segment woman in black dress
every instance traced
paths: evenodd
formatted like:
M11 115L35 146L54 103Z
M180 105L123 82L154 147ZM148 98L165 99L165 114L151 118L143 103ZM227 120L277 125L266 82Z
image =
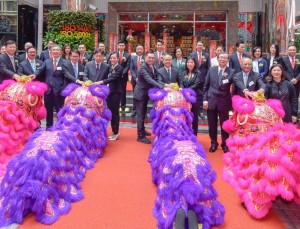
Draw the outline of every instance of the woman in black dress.
M280 54L279 45L275 44L271 44L270 48L270 52L266 58L266 59L268 66L268 70L270 70L270 69L273 65L274 64L281 64L282 66L282 57L281 59ZM271 79L267 79L267 81L269 80ZM270 75L269 73L268 75Z
M279 64L273 64L273 65L270 69L270 76L269 76L271 81L267 83L266 92L266 98L269 99L269 98L281 100L283 108L285 112L285 115L283 119L283 122L290 123L290 122L295 123L297 122L298 110L298 105L297 101L296 92L293 84L286 80L285 81L284 72L282 66Z
M196 65L196 60L192 57L188 57L186 64L186 68L184 72L183 73L183 77L181 77L180 86L180 88L189 88L193 89L196 93L196 101L193 105L192 103L192 108L191 110L194 115L193 120L192 127L194 131L194 133L197 137L198 129L198 115L200 108L201 102L200 97L203 90L205 79L202 79L199 69L198 71Z

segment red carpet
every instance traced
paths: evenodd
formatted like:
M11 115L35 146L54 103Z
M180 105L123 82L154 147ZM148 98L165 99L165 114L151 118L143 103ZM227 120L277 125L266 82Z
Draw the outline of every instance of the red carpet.
M121 134L119 140L110 143L106 149L104 157L98 160L94 169L88 171L85 180L81 183L85 197L83 200L72 204L72 208L69 214L62 216L57 222L50 226L52 228L82 229L80 228L118 229L122 228L127 229L152 229L156 228L156 220L152 215L152 209L154 205L156 187L152 184L150 166L147 161L147 159L151 145L147 145L136 142L136 129L121 129ZM219 150L213 154L209 153L208 158L218 174L218 178L214 185L219 194L219 200L224 204L226 211L224 224L215 228L242 229L258 228L261 229L281 229L286 227L272 210L264 220L256 220L250 217L246 210L240 204L236 194L232 188L221 179L221 170L223 165L222 158L223 152ZM41 228L50 228L37 222L34 215L26 216L23 225L18 228L26 228L30 229ZM204 146L207 152L209 147L209 137L206 135L198 135L198 139Z

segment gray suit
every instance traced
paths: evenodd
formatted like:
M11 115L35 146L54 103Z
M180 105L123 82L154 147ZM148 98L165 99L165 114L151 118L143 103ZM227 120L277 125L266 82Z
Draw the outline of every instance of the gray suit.
M35 59L35 66L36 70L34 71L32 67L29 59L25 59L27 60L22 61L18 66L17 74L21 76L22 75L34 75L36 76L36 80L41 81L43 81L44 74L45 68L45 63L42 61L38 59Z
M88 61L85 66L83 80L85 81L90 80L93 82L97 82L108 78L109 68L109 67L106 63L102 62L101 61L100 70L98 74L96 74L96 66L95 61Z
M159 68L158 71L159 78L161 78L163 83L169 84L172 83L178 83L178 86L180 82L179 81L179 74L178 70L177 70L173 67L171 67L171 78L167 71L165 67L161 67L163 68Z

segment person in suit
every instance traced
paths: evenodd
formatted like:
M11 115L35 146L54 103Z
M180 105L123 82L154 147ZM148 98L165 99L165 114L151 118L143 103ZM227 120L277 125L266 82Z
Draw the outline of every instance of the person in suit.
M84 72L83 80L85 81L90 80L95 83L95 82L99 82L105 79L107 79L109 71L109 67L108 64L104 63L103 60L105 54L104 51L98 48L99 49L95 49L94 54L93 56L94 60L90 61L85 65Z
M134 91L137 81L138 70L139 70L141 66L144 62L144 47L140 44L139 43L136 47L136 55L131 58L130 68L131 76L131 83ZM136 109L135 100L133 100L133 105L132 112L131 116L134 117L136 116Z
M12 40L8 40L5 44L6 53L0 55L0 84L4 81L2 80L13 79L18 80L19 76L20 77L17 73L18 66L19 62L18 57L15 55L17 46L16 47L16 42Z
M159 76L159 80L160 78L164 84L167 84L167 86L171 83L178 83L178 85L180 84L180 80L178 70L173 67L172 66L172 57L170 54L166 54L164 57L163 61L164 67L160 68L157 71Z
M154 53L155 55L154 65L156 69L158 69L162 67L163 67L163 58L166 53L164 51L164 41L162 39L158 39L156 45L156 49L158 50Z
M145 61L142 65L138 72L138 77L137 84L134 91L134 97L136 106L137 116L137 133L138 137L136 141L147 144L150 144L151 142L147 137L146 139L146 134L149 135L145 130L144 121L145 121L145 117L147 110L147 106L149 99L148 93L149 89L153 87L164 88L163 84L161 83L161 79L158 79L157 71L154 67L154 53L150 51L146 53Z
M282 65L282 57L281 59L280 54L279 45L277 44L271 44L270 48L270 52L266 58L266 60L268 65L268 69L270 69L273 65L274 64L278 64ZM268 73L267 75L269 75L269 70Z
M198 129L198 115L200 107L200 103L202 103L201 96L202 98L203 93L202 89L205 81L205 77L201 74L197 66L197 61L194 57L190 55L187 59L186 68L185 72L184 70L184 75L181 79L180 84L180 88L189 88L193 89L196 93L196 102L192 104L192 108L191 111L193 114L193 118L192 127L194 131L194 133L197 137Z
M80 53L80 64L84 65L85 66L87 62L91 61L92 60L92 56L90 55L86 52L86 48L85 44L79 44L78 46L78 50Z
M196 60L197 60L196 63L197 68L200 72L201 75L204 80L210 67L210 59L209 54L203 51L204 49L204 45L202 41L199 41L197 42L196 51L191 53L190 55ZM204 118L203 109L203 94L204 93L200 94L200 102L199 117L203 119ZM200 90L203 91L203 88L204 84L201 84L200 87L201 87Z
M108 52L106 52L106 48L104 43L100 42L99 45L99 49L102 49L105 53L105 57L103 59L104 64L105 63L109 63L110 59L110 56Z
M47 112L46 123L46 128L49 129L53 124L53 108L55 107L57 114L64 105L64 98L61 94L64 84L64 75L62 70L62 66L67 61L61 58L61 46L54 44L51 49L52 55L52 59L47 59L44 61L45 65L45 82L48 88L44 96L45 107Z
M118 63L118 54L119 53L115 52L110 55L110 62L109 73L107 77L103 79L98 83L103 84L107 84L110 89L110 91L109 95L107 99L107 104L112 114L111 124L112 132L113 134L107 138L111 141L117 140L120 134L119 131L119 126L120 118L119 111L121 95L121 83L123 71L123 67Z
M229 56L229 67L235 70L235 73L238 73L242 71L241 64L243 58L250 58L250 56L249 55L244 53L245 51L245 45L244 41L238 41L236 44L236 52L233 54Z
M33 44L30 42L26 42L24 46L25 53L22 54L18 56L19 61L20 63L25 60L27 59L27 50L29 47L33 47ZM36 54L35 56L37 56Z
M215 57L211 59L211 67L215 66L219 66L218 59L218 55L219 53L223 53L224 51L224 50L223 46L218 46L215 51L216 56Z
M1 45L0 55L1 54L5 54L6 52L5 45Z
M32 78L39 81L43 81L45 66L44 62L36 58L37 54L36 48L34 47L27 47L26 53L27 55L26 59L21 62L18 66L17 74L21 76L22 75L28 75L32 76Z
M177 46L174 50L174 54L175 58L172 61L172 66L176 69L178 70L179 76L179 77L183 77L183 73L185 69L186 65L186 59L182 57L183 53L182 48L179 46Z
M285 76L285 78L293 84L295 88L297 98L299 97L300 89L300 58L297 58L296 55L296 47L293 45L289 45L287 50L288 54L289 55L282 58L282 65L284 70Z
M238 95L242 97L250 97L252 98L253 96L251 92L254 91L260 90L265 93L265 85L262 80L260 74L252 71L252 60L249 58L243 58L242 63L242 71L240 72L235 74L233 80L234 81L232 89L232 95Z
M125 42L123 41L119 41L118 44L118 55L119 63L123 68L123 73L121 81L121 102L120 100L121 106L121 110L122 116L124 116L126 115L125 111L126 107L126 90L128 78L128 71L130 70L130 66L131 58L130 54L124 51L125 49Z
M267 62L263 57L262 59L262 54L261 47L256 47L252 50L252 54L254 58L253 61L253 71L257 73L260 73L263 81L265 84L267 81L267 79L266 79L268 72L268 66Z
M225 154L230 151L229 150L226 144L226 139L230 136L222 127L224 122L229 119L229 111L232 110L232 105L230 87L233 82L234 70L226 66L229 61L229 56L226 52L222 52L217 55L218 61L218 66L214 66L209 69L206 79L204 87L204 98L203 107L207 110L207 114L209 133L210 138L211 142L211 147L209 148L209 152L216 152L218 145L217 137L218 123L218 117L220 121L222 141L221 146Z
M65 78L64 79L64 88L70 83L76 83L81 85L85 82L83 80L84 70L84 66L79 63L79 60L80 54L78 50L73 50L70 57L70 61L66 61L66 62L62 64L62 70Z
M42 51L40 55L40 60L44 61L43 62L48 59L51 59L53 57L52 54L51 48L54 46L55 42L53 40L49 40L47 45L47 49Z

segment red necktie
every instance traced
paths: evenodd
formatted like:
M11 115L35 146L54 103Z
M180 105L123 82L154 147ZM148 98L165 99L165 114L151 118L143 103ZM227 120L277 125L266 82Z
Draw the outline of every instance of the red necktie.
M137 70L139 70L141 65L140 58L142 57L138 57Z
M53 58L52 53L51 51L49 54L50 59L52 59Z
M158 63L160 63L161 55L162 54L158 53Z
M202 61L202 55L203 54L199 53L198 59L199 67L201 65Z
M56 71L56 70L57 62L56 64L57 60L55 58L53 61L53 70Z
M294 57L291 57L291 63L293 69L295 65L295 61Z
M123 60L123 56L121 51L119 56L120 60L120 62L121 64Z
M242 60L242 55L243 54L239 53L239 62L241 66Z

